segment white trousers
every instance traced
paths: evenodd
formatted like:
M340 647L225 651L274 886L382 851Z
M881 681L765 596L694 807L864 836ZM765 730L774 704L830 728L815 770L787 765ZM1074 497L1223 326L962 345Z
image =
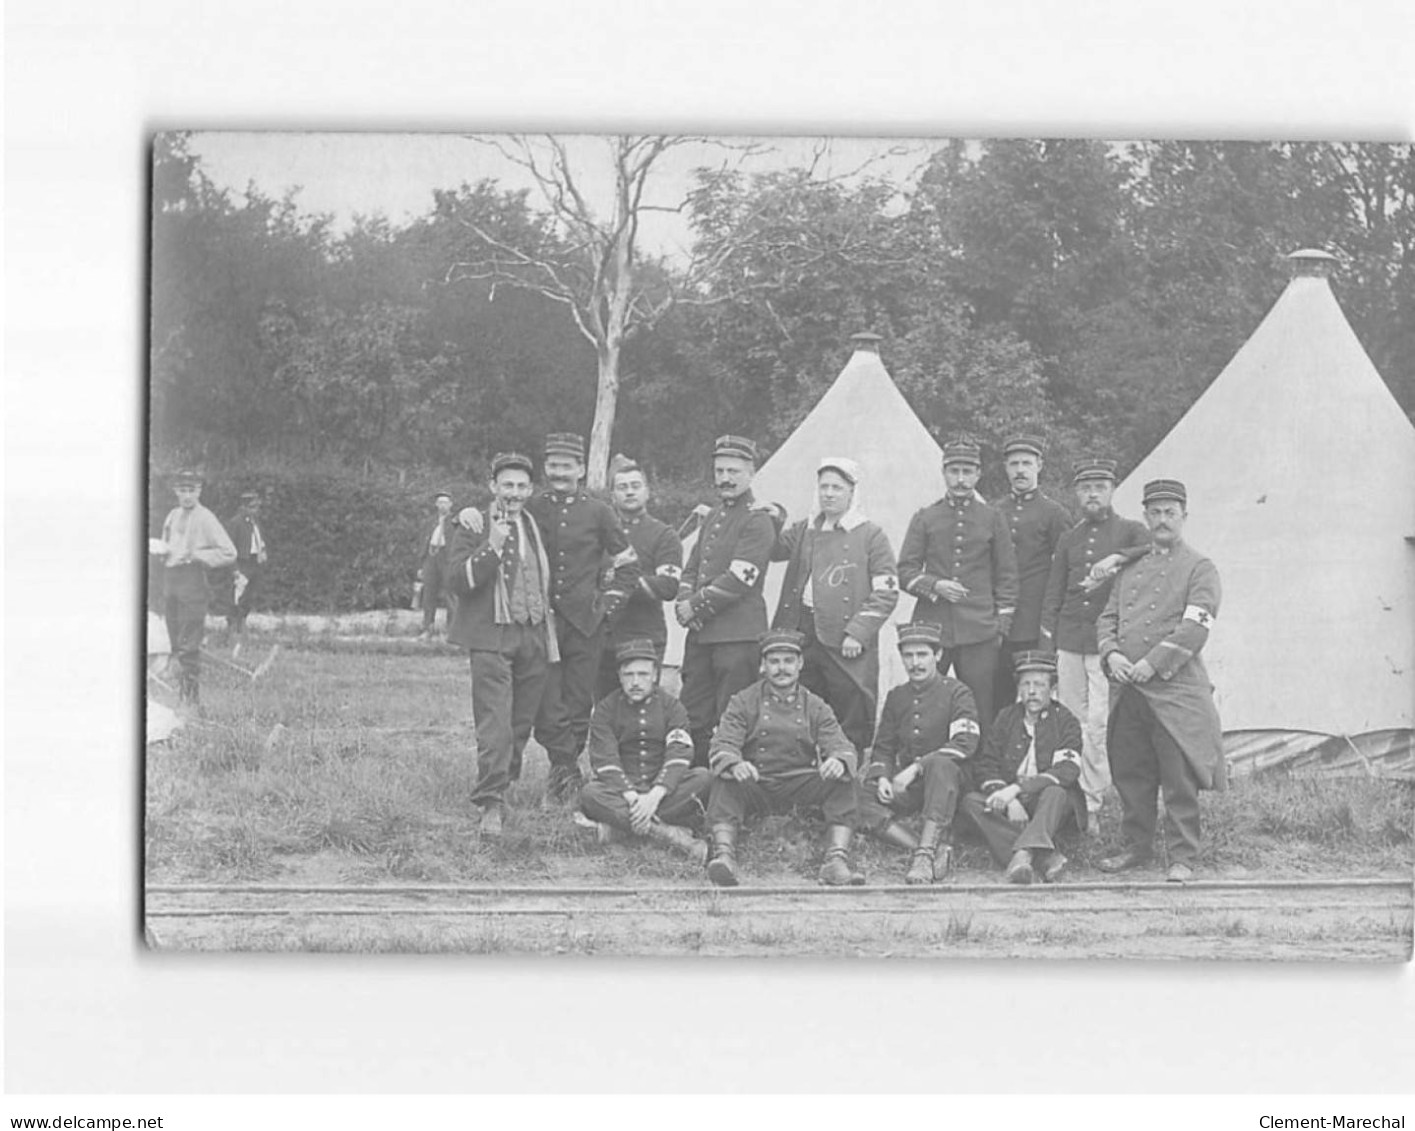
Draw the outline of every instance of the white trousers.
M1058 698L1080 721L1083 734L1083 755L1079 781L1086 798L1089 813L1093 815L1101 810L1104 791L1112 784L1106 744L1109 703L1109 683L1101 664L1099 655L1086 655L1062 650L1058 652Z

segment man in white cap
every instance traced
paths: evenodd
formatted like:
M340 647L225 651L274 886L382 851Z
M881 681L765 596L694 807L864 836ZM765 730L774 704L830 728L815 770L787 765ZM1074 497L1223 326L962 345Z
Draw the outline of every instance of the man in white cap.
M1144 866L1152 859L1159 795L1163 794L1170 882L1189 881L1201 845L1199 790L1226 788L1226 767L1220 722L1209 677L1200 655L1218 613L1221 594L1220 577L1212 562L1181 539L1188 508L1186 487L1176 480L1158 479L1144 485L1143 512L1153 540L1150 551L1118 576L1097 626L1102 664L1116 685L1111 694L1108 745L1111 774L1122 801L1125 852L1097 864L1104 871L1120 871Z
M859 502L860 466L844 456L821 459L817 474L817 507L814 515L785 529L777 540L771 559L789 561L772 627L799 631L805 639L801 684L828 702L847 736L859 751L869 747L875 721L879 676L878 633L898 602L898 579L894 553L883 530L865 517Z

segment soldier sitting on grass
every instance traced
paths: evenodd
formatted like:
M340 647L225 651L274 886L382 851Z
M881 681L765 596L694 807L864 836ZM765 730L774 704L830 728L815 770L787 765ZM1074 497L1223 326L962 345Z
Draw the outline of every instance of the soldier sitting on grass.
M1080 786L1082 732L1076 716L1052 698L1056 675L1056 657L1039 651L1023 651L1015 657L1019 701L1000 711L986 736L977 764L973 768L974 779L981 782L981 791L967 793L962 800L963 813L981 833L997 863L1005 867L1008 883L1029 884L1039 875L1048 883L1057 880L1068 859L1057 849L1055 837L1070 821L1083 832L1086 824L1086 801Z
M593 709L587 746L592 778L579 792L580 809L597 824L601 843L623 836L647 837L680 851L700 866L707 861L707 845L681 825L699 821L704 810L700 799L712 785L708 770L691 766L693 751L687 713L679 701L659 686L660 669L658 652L653 640L644 638L627 640L616 651L620 689L600 700Z
M733 695L711 740L710 767L713 778L708 810L715 853L708 867L709 879L717 886L736 886L735 849L740 822L750 813L781 813L797 807L820 808L828 825L828 847L818 880L827 885L863 884L864 876L851 870L848 855L856 819L855 773L858 755L826 702L800 685L804 638L800 632L776 629L761 636L760 651L764 678Z

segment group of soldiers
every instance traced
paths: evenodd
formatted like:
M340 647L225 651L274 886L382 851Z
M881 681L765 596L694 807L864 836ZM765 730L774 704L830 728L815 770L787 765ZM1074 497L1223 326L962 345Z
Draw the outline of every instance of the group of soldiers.
M201 501L202 477L194 471L180 471L172 480L177 504L166 516L160 537L149 539L149 553L161 570L160 591L165 624L177 672L179 700L185 705L197 706L200 696L201 653L207 614L213 599L212 575L221 577L218 607L226 616L234 660L242 646L247 618L261 584L269 553L259 523L261 497L257 491L242 492L238 511L225 526Z
M618 456L611 468L612 505L586 493L583 437L555 432L545 441L543 490L535 490L533 460L513 451L493 457L489 506L462 510L451 528L445 578L455 599L448 641L470 651L478 762L475 798L484 837L502 834L508 793L532 734L548 753L550 798L574 801L602 838L650 837L704 865L712 884L736 885L739 828L750 815L800 808L820 811L828 828L821 883L863 884L849 857L853 837L861 830L909 854L905 881L925 885L952 877L954 820L978 831L1010 882L1055 881L1067 864L1057 837L1093 829L1112 777L1122 804L1123 851L1099 863L1114 872L1151 862L1162 795L1170 881L1189 880L1200 844L1198 791L1225 785L1219 721L1200 653L1219 606L1219 580L1212 563L1183 542L1186 488L1175 480L1153 480L1143 489L1144 523L1120 518L1111 508L1116 462L1088 457L1072 470L1081 521L1038 491L1044 443L1033 435L1008 438L1003 455L1011 493L990 505L977 493L982 451L967 438L943 446L944 497L914 514L897 557L885 532L864 514L861 466L844 456L819 461L813 513L797 521L751 492L760 452L747 437L721 436L711 454L717 506L705 510L687 563L677 533L645 510L650 491L642 467ZM880 633L903 589L915 599L913 620L896 634L906 680L878 703ZM666 606L685 630L681 700L659 685L667 637ZM769 622L763 584L770 561L787 562L779 603Z

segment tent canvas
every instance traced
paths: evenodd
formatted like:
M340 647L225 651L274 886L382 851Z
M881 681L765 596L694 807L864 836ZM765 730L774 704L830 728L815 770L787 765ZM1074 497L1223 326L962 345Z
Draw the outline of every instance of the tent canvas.
M1313 736L1344 736L1343 749L1360 736L1401 762L1408 761L1415 706L1415 505L1415 430L1367 357L1322 273L1296 276L1252 335L1198 401L1116 490L1115 505L1120 514L1139 515L1143 483L1161 477L1184 480L1190 504L1184 538L1215 562L1224 585L1221 610L1205 652L1232 758L1260 749L1266 765L1311 748Z
M756 498L781 504L788 509L788 523L810 516L815 499L816 473L820 459L827 456L848 457L862 465L862 481L857 495L866 516L881 526L897 555L913 513L942 497L941 449L898 390L873 346L857 348L833 384L777 451L759 469L752 487ZM902 593L895 613L881 631L877 642L881 652L881 702L885 691L906 679L897 652L896 624L909 622L915 599ZM785 565L777 562L769 569L764 591L769 616L776 611ZM685 634L671 615L667 662L680 665ZM685 540L685 560L693 542Z

